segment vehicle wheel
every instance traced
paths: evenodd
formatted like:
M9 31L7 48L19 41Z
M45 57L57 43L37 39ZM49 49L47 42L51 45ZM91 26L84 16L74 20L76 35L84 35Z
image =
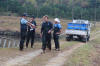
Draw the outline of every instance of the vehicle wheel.
M88 40L86 37L84 40L85 44Z
M90 36L88 36L87 41L91 40L90 39Z
M66 37L66 41L71 41L72 40L72 36L68 36L70 37Z
M70 38L66 38L67 41L71 41L71 39Z
M88 40L88 38L83 38L83 40L82 41L86 43Z
M82 41L82 37L80 36L78 36L78 40L81 41Z

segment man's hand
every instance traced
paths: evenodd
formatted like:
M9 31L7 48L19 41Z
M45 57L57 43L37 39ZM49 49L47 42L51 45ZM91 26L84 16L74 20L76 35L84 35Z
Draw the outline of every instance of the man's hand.
M30 18L29 22L31 23L32 21Z
M31 24L32 29L33 28L37 28L36 27L34 24Z
M60 31L55 34L61 34L61 29Z
M32 24L29 22L27 22L27 25L30 26Z
M40 32L40 36L42 39L42 34Z
M55 33L58 34L60 34L60 32Z
M50 34L52 30L50 30L49 29L48 34Z
M36 26L29 22L28 21L27 25L33 28L37 27Z

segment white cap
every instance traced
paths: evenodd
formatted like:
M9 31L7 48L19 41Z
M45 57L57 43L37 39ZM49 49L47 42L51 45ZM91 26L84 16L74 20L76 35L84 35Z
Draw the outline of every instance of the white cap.
M55 18L54 21L58 22L59 24L60 22L59 18Z

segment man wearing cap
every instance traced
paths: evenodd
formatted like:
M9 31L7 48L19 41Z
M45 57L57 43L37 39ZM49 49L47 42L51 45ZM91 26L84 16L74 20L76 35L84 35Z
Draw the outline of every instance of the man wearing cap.
M55 49L56 51L60 51L59 40L59 36L61 32L61 27L62 29L60 22L61 21L57 18L55 18L54 21L55 21L54 28L53 36L55 45Z
M29 27L31 26L28 26L27 39L26 44L26 48L28 48L29 41L31 40L31 48L33 48L34 41L35 35L35 31L36 25L35 17L33 15L30 19L32 24L35 26L35 28Z
M42 45L43 53L45 53L46 45L49 49L50 51L51 49L51 32L53 28L53 24L49 21L48 20L48 16L47 15L43 17L44 22L42 24L41 30L41 34L40 34L42 38Z
M27 25L32 27L33 29L34 27L35 26L31 24L30 21L28 21L26 20L27 16L26 14L23 14L21 19L20 22L20 27L21 25L20 29L21 33L21 37L19 46L19 50L22 51L24 46L24 42L26 37L27 29Z

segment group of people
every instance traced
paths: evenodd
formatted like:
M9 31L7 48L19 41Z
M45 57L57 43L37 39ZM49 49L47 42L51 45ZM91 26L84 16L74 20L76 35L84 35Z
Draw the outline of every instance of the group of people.
M41 31L40 36L42 39L42 47L43 53L45 53L46 47L51 51L51 46L52 32L53 30L53 37L55 45L55 49L56 51L60 51L59 40L59 36L61 33L61 29L62 27L60 23L60 20L57 18L54 19L54 25L51 21L47 20L49 19L47 15L43 16L43 21L41 27ZM37 26L36 23L34 15L33 17L32 15L29 21L25 18L27 18L27 15L25 14L23 15L22 16L22 17L20 21L21 28L20 26L21 32L21 38L19 48L20 51L23 51L25 39L26 37L26 48L28 48L29 41L31 40L31 47L32 49L34 44L35 30Z

